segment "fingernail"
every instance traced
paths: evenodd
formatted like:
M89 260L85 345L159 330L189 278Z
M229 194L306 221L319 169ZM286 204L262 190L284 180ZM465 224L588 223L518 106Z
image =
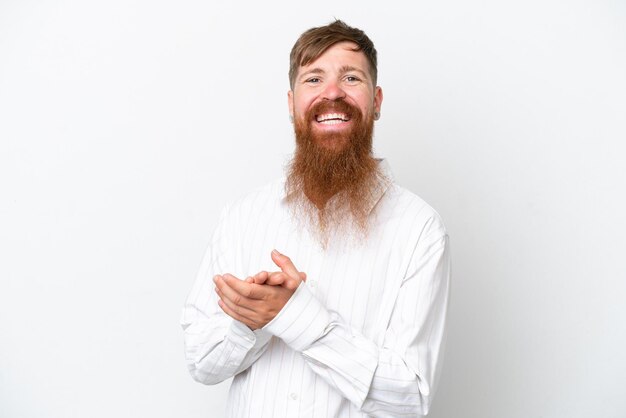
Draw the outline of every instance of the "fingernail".
M275 249L273 249L272 252L272 254L280 256L283 255Z

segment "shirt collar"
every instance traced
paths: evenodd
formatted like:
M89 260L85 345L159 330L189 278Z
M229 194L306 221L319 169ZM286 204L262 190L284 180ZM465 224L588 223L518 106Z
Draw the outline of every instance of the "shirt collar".
M375 207L385 194L391 185L393 181L393 175L390 167L387 160L381 158L377 158L378 163L380 168L380 176L378 180L378 186L373 189L368 210L368 215L372 212Z

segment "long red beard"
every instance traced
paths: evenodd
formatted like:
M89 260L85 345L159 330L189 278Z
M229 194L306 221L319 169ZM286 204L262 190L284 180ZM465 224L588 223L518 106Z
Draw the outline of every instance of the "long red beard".
M373 115L369 114L364 116L359 109L340 99L336 101L320 102L306 113L304 118L296 118L294 125L296 140L296 152L289 166L286 187L287 201L292 207L297 218L307 221L324 246L333 232L358 232L360 236L366 235L369 215L380 187L385 183L386 179L372 153L373 123ZM334 111L347 114L354 126L349 131L325 134L314 131L315 115Z

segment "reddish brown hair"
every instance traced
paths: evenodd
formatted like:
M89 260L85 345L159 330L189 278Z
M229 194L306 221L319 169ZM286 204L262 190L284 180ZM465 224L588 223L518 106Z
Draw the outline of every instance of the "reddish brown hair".
M354 51L363 51L368 61L370 74L375 87L377 79L377 53L373 43L369 38L362 30L350 26L340 20L337 20L325 26L311 28L303 33L296 42L291 50L290 57L289 79L291 89L293 89L298 71L300 66L306 65L314 61L322 55L327 49L340 42L352 42L356 44Z

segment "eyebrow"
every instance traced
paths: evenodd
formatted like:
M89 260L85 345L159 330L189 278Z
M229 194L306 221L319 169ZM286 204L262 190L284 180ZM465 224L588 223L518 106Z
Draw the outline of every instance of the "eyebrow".
M360 73L362 77L367 78L367 73L360 69L359 68L347 65L345 65L340 68L340 73L344 74L348 72L356 72Z
M301 79L306 77L310 75L321 74L325 74L325 72L323 69L319 68L313 68L301 74L300 74L298 78Z

